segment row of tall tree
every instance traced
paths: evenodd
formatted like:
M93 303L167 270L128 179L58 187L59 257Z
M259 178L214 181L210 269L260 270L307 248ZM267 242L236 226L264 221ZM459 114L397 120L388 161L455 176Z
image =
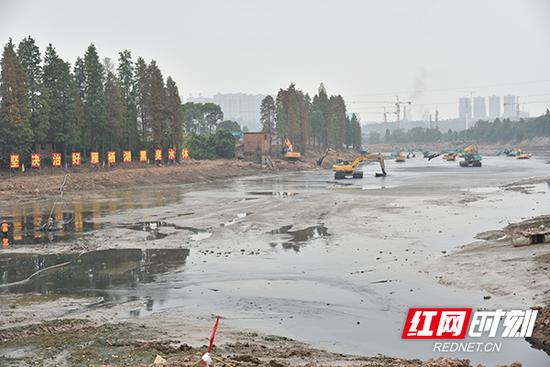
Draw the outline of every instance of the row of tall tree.
M16 47L11 38L5 46L0 61L0 141L3 159L13 152L28 153L40 144L53 144L55 150L65 152L73 149L83 151L95 150L104 152L108 149L132 149L158 147L168 147L179 148L183 140L184 118L177 85L171 77L165 78L154 59L148 63L140 56L134 61L130 52L126 50L119 53L117 66L108 58L101 61L95 46L91 43L83 57L78 57L73 65L61 58L50 43L43 56L34 39L29 36L23 39Z
M358 117L354 114L347 114L344 99L339 95L328 96L325 87L321 84L316 95L311 99L309 95L296 88L293 83L286 89L280 89L275 99L271 96L264 97L261 104L261 121L263 131L271 133L282 139L289 138L298 150L303 151L309 146L332 147L332 148L351 147L357 149L361 148L361 129Z
M381 136L378 132L371 131L368 136L368 143L372 144L385 143L393 144L412 143L460 142L486 142L490 143L503 142L518 142L531 139L538 137L550 137L550 112L548 109L545 114L532 119L513 121L507 118L502 120L497 118L493 121L480 120L471 128L457 132L450 129L444 133L440 131L437 127L431 129L418 127L408 130L399 129L391 131L386 129L385 135Z

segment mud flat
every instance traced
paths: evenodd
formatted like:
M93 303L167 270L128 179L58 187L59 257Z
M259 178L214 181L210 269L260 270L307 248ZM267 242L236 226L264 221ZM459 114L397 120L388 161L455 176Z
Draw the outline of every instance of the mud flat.
M94 169L88 168L76 169L68 171L70 176L66 188L66 192L83 192L113 188L123 188L158 185L180 184L254 175L269 172L260 165L251 162L234 160L190 161L164 166L144 166L137 164L125 167L121 166L107 169L101 168ZM40 172L28 172L24 174L4 174L0 183L0 199L2 200L38 197L48 194L57 194L66 171L46 169ZM282 170L298 170L312 167L309 163L277 161L276 168Z
M478 241L465 245L441 258L431 269L439 279L440 283L447 285L470 289L477 287L486 292L490 296L497 295L530 303L534 306L550 305L550 278L548 274L550 266L550 235L547 241L543 236L539 244L536 238L530 238L524 234L543 232L550 230L550 215L542 215L520 222L511 224L499 230L491 230L477 234ZM483 266L490 263L492 266Z
M358 357L358 364L384 366L391 362L415 367L434 357L470 360L472 365L506 365L518 360L528 366L547 367L549 356L523 340L495 340L502 343L502 353L433 354L431 341L411 342L400 338L408 307L471 307L476 309L527 308L544 302L546 283L538 280L530 286L518 281L516 290L506 289L510 277L503 273L484 284L479 273L498 271L500 262L489 252L480 260L468 255L450 256L463 250L456 247L473 241L476 235L493 229L482 238L498 241L507 224L518 223L548 214L549 185L544 180L535 179L548 165L537 158L524 162L502 157L487 157L482 169L463 169L455 163L414 158L403 164L388 161L386 178L373 178L377 165L366 165L364 180L335 181L330 170L288 172L195 183L102 190L68 197L68 203L54 215L68 224L64 231L47 235L36 230L51 208L51 200L11 206L6 212L15 224L10 246L0 251L0 312L6 343L0 346L1 364L24 365L33 352L24 353L34 333L43 334L37 320L47 322L44 329L69 333L85 351L88 344L102 353L88 357L109 365L149 364L158 353L177 365L195 361L206 343L213 323L212 315L223 315L218 342L221 359L239 354L249 356L229 363L243 365L284 363L291 365L349 365L358 356L392 356L384 359ZM36 354L65 360L80 350L64 344L74 339L63 337ZM309 345L313 357L283 358L298 340ZM262 355L268 334L293 339L272 342L280 351ZM147 352L137 359L117 362L109 356L139 354L134 345L136 339ZM174 345L178 352L163 354L142 341ZM532 259L533 246L506 248L506 252L517 251ZM52 323L78 319L68 331ZM232 349L228 344L247 341L250 349ZM534 263L525 261L512 274L523 271ZM178 349L183 343L192 346L191 352ZM532 182L517 184L519 180L531 177ZM471 268L471 272L460 272L461 266Z
M132 322L109 324L98 324L88 320L78 319L64 319L35 324L25 327L17 327L0 330L0 360L3 366L41 365L62 366L152 366L154 360L160 356L165 360L162 366L196 366L207 348L208 337L197 340L197 334L208 335L207 330L188 322L182 330L181 322L175 325L165 325L161 328L145 323ZM225 340L221 343L215 343L212 352L215 366L287 367L294 366L352 366L405 367L471 367L470 361L444 358L435 358L426 361L387 357L382 355L371 357L331 353L288 338L271 335L261 335L257 333L228 331L222 329L216 337ZM193 340L196 346L191 346L184 341ZM185 334L194 334L188 340ZM514 364L513 367L521 367L521 364Z

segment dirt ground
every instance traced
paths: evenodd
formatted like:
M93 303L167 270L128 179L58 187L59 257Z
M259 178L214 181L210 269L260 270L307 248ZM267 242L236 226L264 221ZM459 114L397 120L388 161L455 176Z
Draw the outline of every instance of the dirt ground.
M366 233L375 238L359 257L353 247L353 255L358 261L345 276L352 279L359 273L372 283L371 288L387 288L388 296L381 301L384 305L392 302L390 297L405 290L408 298L418 293L406 284L404 279L378 284L379 279L394 279L405 271L404 265L421 263L414 257L443 253L448 255L434 257L436 267L427 270L438 277L441 284L462 288L481 289L496 298L502 295L534 305L548 304L547 249L542 245L514 247L505 236L514 227L494 226L494 230L479 235L480 242L455 250L434 251L413 245L416 239L411 231L428 232L435 237L450 225L440 220L435 227L428 215L439 217L444 209L464 223L472 218L459 216L459 210L496 205L503 198L484 191L458 192L452 187L443 192L421 187L414 181L418 175L431 171L434 187L438 187L437 169L418 164L388 178L384 187L371 191L345 183L334 184L319 172L296 172L284 185L275 179L267 184L248 178L234 186L219 180L203 191L193 190L186 194L186 205L175 203L162 209L145 208L112 215L108 220L121 226L91 233L81 248L69 249L77 252L106 247L168 247L187 243L194 251L187 264L195 267L195 282L205 270L209 272L231 259L237 272L244 266L262 276L261 271L279 255L282 262L273 264L277 268L290 267L293 261L308 260L298 264L302 272L296 272L298 288L308 264L323 264L312 250L332 248L323 244L323 237L335 239L330 263L338 263L337 254L350 258L343 247L351 243L363 243ZM65 296L47 293L0 294L0 312L2 323L0 330L0 365L15 366L41 365L64 366L105 365L150 366L157 355L167 359L167 366L193 366L205 351L213 318L187 320L179 317L189 311L188 304L174 309L181 311L168 318L166 312L120 322L130 309L144 308L143 299L128 300L119 305L108 304L100 298ZM222 322L214 353L216 365L239 366L427 366L471 366L470 361L442 359L430 360L391 358L383 356L368 357L328 352L291 339L232 328ZM100 194L103 188L197 182L274 172L262 169L257 164L240 161L212 161L199 163L190 161L176 167L121 168L110 171L71 173L68 189L74 196L83 192ZM299 244L295 254L267 247L260 252L258 242L271 242L272 229L288 223L299 225L299 218L313 218L313 222L302 222L304 228L320 222L328 227L315 227L317 242L309 245ZM32 186L38 194L56 193L58 187L42 189L53 176L38 175L17 177L1 184L8 186L7 202L14 202ZM140 238L147 233L125 227L120 224L137 222L143 216L175 225L161 228L168 236L151 242ZM537 178L502 186L502 197L534 197L531 186L549 179ZM204 285L197 297L224 297L224 285L210 281ZM392 228L397 237L410 240L405 248L398 242L395 247L387 247L386 234L378 228ZM281 170L300 170L312 168L314 154L304 163L277 162ZM193 235L188 226L211 231L211 237L195 242L184 242ZM181 285L170 287L171 297L181 299L193 297ZM532 343L543 346L548 330L538 325ZM360 218L366 225L358 227L340 215L345 208L350 218ZM291 289L287 281L291 273L287 270L282 281L268 276L269 281ZM60 251L61 243L53 243L48 246L36 246L43 251ZM403 214L414 218L414 226L402 227ZM491 272L483 264L488 261L499 265L498 270ZM337 237L339 228L345 234L358 232L357 237ZM330 308L335 300L323 298L322 307ZM379 227L367 226L375 212ZM303 190L297 175L308 174ZM230 272L221 271L212 277L231 276ZM30 247L21 247L12 252L31 251ZM327 203L325 192L329 192L334 202ZM472 179L464 177L465 182L475 189ZM321 282L315 282L316 288L326 289ZM279 208L275 216L268 206ZM385 271L393 263L397 270ZM300 314L294 310L293 324ZM365 180L363 185L368 188L372 181ZM471 209L481 216L484 210ZM356 354L375 355L376 351ZM446 243L448 239L442 238L436 242ZM323 277L331 275L322 269ZM331 157L324 164L330 167ZM59 174L54 181L62 181ZM411 193L420 197L411 199ZM516 360L515 356L504 363Z
M4 357L17 356L17 365L24 361L26 365L61 366L110 366L114 365L137 366L155 366L154 360L160 356L166 361L158 364L164 366L196 366L207 349L208 337L203 338L204 346L190 346L179 332L177 335L165 325L162 330L145 324L134 323L98 324L88 320L76 319L64 319L45 322L24 327L17 327L0 330L0 346L4 351ZM217 335L218 339L223 338L224 342L215 344L212 352L213 366L287 367L294 366L338 366L417 367L471 367L469 360L455 360L444 358L438 358L425 361L386 357L382 355L371 357L348 355L323 351L291 339L272 335L262 335L252 332L228 332L220 331ZM4 359L4 366L11 366L9 359ZM510 367L521 367L521 363L514 363ZM203 335L208 336L208 330L203 330Z
M159 166L135 164L127 166L120 165L112 168L80 168L65 170L46 169L36 172L29 170L25 173L12 173L6 172L0 173L0 201L39 197L46 195L59 193L59 188L66 173L69 174L65 192L74 192L99 191L104 189L158 185L193 183L270 173L281 171L292 171L316 168L317 159L323 154L322 150L308 150L303 156L301 161L289 162L279 159L273 159L274 169L249 161L232 159L204 160L189 160L169 165ZM332 156L328 156L323 165L326 169L333 164L336 156L346 158L351 158L357 155L353 150L342 150Z
M541 216L520 223L508 225L501 230L491 230L478 234L479 241L463 246L458 251L447 254L433 268L438 274L440 283L465 288L478 287L492 295L508 296L530 301L535 306L546 305L550 303L550 281L548 277L548 270L550 266L550 257L548 251L548 243L528 245L523 238L514 240L514 231L521 227L534 226L550 227L550 216ZM498 266L494 269L488 269L482 265L490 256ZM471 276L465 277L456 275L468 273ZM514 274L513 278L510 274Z
M70 170L66 187L66 192L78 192L111 188L155 185L160 184L173 184L199 182L258 174L270 171L253 162L230 160L195 161L191 160L168 166L141 166L92 169L80 169ZM29 197L50 194L57 194L66 171L45 171L41 172L4 176L0 182L0 200L16 199L25 196ZM281 161L276 163L279 169L286 170L302 169L309 166L302 162L290 163Z

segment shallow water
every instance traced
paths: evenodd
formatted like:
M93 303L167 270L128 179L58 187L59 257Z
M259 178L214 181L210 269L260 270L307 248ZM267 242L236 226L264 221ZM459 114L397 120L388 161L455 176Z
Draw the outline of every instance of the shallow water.
M111 211L107 202L101 202L102 211L89 221L98 224L95 233L108 243L130 238L128 246L133 244L135 234L143 233L143 240L156 248L190 249L184 259L160 268L144 266L145 249L113 254L127 259L81 267L74 258L62 272L75 273L74 283L58 281L50 276L25 283L18 291L60 292L79 295L98 290L114 303L132 299L143 299L145 306L127 311L126 318L162 312L168 317L201 317L220 313L231 326L291 337L334 351L371 355L379 353L396 356L425 358L433 357L431 341L404 341L400 337L408 307L528 308L531 304L528 299L494 296L489 300L484 299L486 293L478 290L464 290L440 285L434 277L422 271L424 265L468 242L478 233L550 211L550 191L547 184L536 184L532 194L503 190L500 185L529 177L545 175L550 169L544 160L519 161L501 157L486 157L482 168L460 168L458 162L426 161L418 157L401 164L387 162L388 177L374 179L375 165L365 166L365 179L334 181L330 171L324 170L267 177L254 177L162 189L177 193L175 200L166 200L160 205L147 206L140 195L129 196L126 203ZM521 360L528 366L547 366L549 359L545 353L531 349L526 341L504 340L501 353L448 354L444 356L468 358L475 363L497 364ZM30 270L14 275L12 269L6 284L27 277ZM91 287L85 268L92 269L94 282ZM0 255L0 274L6 271L2 261ZM162 265L172 257L162 255Z

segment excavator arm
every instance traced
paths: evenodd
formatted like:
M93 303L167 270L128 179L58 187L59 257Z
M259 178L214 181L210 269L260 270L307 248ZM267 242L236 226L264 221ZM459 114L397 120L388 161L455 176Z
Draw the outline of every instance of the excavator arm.
M377 161L379 162L383 177L384 176L386 176L384 156L380 153L374 153L370 154L362 155L354 159L352 166L354 170L364 161Z
M333 165L333 170L336 176L342 177L342 175L355 175L360 164L365 161L377 161L379 162L382 173L380 174L377 173L376 176L386 176L387 174L385 170L385 163L384 156L380 153L372 153L370 154L365 154L357 157L351 162L344 162ZM359 172L361 177L362 177L362 172Z
M330 148L327 148L323 155L316 161L317 166L321 166L324 160L330 152L331 153L336 153L336 151Z

